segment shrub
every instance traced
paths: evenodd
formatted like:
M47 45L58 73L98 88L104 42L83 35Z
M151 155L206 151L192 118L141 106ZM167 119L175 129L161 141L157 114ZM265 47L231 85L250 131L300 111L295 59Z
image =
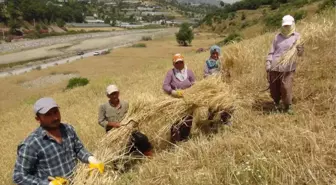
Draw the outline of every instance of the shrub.
M178 33L176 33L176 38L177 42L181 45L186 46L189 44L191 44L192 40L194 39L194 35L192 29L191 29L189 24L187 23L183 23L180 28Z
M234 21L230 21L232 22L229 22L229 26L236 26L236 23Z
M147 47L145 43L136 43L138 44L133 44L132 47L141 48Z
M89 80L87 78L75 77L73 78L72 78L68 81L68 85L67 85L66 89L73 89L73 88L87 85L89 82Z
M308 0L295 0L293 3L293 5L297 7L301 7L305 5L306 4L308 4Z
M245 20L246 18L246 16L244 12L243 11L241 18L241 20Z
M152 37L150 36L143 36L142 39L142 41L148 41L152 40Z
M279 8L280 6L280 2L274 1L271 5L271 10L274 10Z
M266 27L271 29L275 28L279 28L277 27L281 26L282 17L287 14L284 13L276 12L277 13L270 14L266 16L264 20Z
M322 2L319 6L319 8L317 12L320 13L324 10L331 7L335 7L336 6L336 2L333 0L324 0L323 3Z
M262 12L263 16L267 15L267 10L265 9L264 8Z
M59 19L56 19L56 23L58 27L64 27L65 25L65 21L61 19L57 18Z
M35 31L34 31L30 33L29 33L24 36L24 38L35 39L41 38L42 36L39 32Z
M21 23L18 21L14 20L10 20L8 26L9 24L10 29L9 31L11 34L18 35L17 30L18 29L21 27Z
M47 30L48 30L48 27L47 26L43 24L42 27L42 29Z
M35 26L35 30L38 31L40 31L41 27L39 24L36 24Z
M247 20L246 22L242 23L241 28L242 29L246 28L246 27L250 26L250 24Z
M296 21L298 21L306 17L307 13L305 10L300 10L296 12L295 12L293 16Z
M224 40L217 43L218 46L221 46L229 44L233 42L238 42L242 40L242 36L238 33L232 33L228 35Z
M232 13L229 13L228 17L231 21L232 20L236 17L236 13L235 12L230 12Z

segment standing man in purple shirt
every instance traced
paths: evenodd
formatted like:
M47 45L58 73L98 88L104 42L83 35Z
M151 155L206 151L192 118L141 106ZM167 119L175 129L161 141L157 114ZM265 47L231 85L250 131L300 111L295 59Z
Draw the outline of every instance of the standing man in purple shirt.
M175 54L173 57L173 64L174 68L168 71L165 78L163 85L163 90L167 93L175 97L183 97L183 90L188 88L192 86L193 85L195 81L195 77L193 72L189 69L187 69L187 67L184 62L184 57L180 54Z
M179 98L183 97L183 90L188 88L192 86L195 82L195 78L194 74L191 70L187 69L187 67L184 62L184 57L180 54L175 54L172 60L174 68L168 71L163 84L163 89L166 93ZM190 134L191 129L192 125L192 116L186 116L180 121L173 124L171 128L171 142L174 143L187 140Z
M296 64L295 61L291 61L287 64L283 65L278 62L285 53L300 39L300 34L295 31L295 21L293 17L289 15L285 15L282 20L282 24L281 33L277 34L271 46L271 48L266 61L266 70L268 75L268 79L270 84L270 92L275 104L275 110L278 111L280 110L280 100L281 98L284 105L284 111L290 114L294 114L292 107L292 91L293 79L296 68ZM298 45L297 47L298 53L297 51L298 56L302 56L304 49L302 45Z

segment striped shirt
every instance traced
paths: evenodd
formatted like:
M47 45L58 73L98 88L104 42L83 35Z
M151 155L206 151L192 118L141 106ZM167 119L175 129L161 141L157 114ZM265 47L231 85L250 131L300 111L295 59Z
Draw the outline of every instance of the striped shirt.
M75 132L74 128L67 124L61 124L62 143L60 144L54 139L48 135L46 130L41 127L38 128L19 145L17 151L17 158L14 170L14 174L13 178L15 183L19 185L49 185L48 176L54 177L58 176L66 178L70 178L76 166L78 159L84 163L88 163L88 159L91 154L86 150Z

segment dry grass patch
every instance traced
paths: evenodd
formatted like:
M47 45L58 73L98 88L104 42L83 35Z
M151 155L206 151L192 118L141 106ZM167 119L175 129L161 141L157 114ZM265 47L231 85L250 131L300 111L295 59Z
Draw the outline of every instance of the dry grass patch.
M161 88L165 72L172 67L171 58L173 54L180 52L186 54L190 61L190 52L204 46L208 47L215 42L215 38L211 39L196 38L193 43L193 47L179 47L176 43L174 36L146 42L148 49L126 48L116 49L110 54L99 57L86 58L77 62L57 66L47 69L32 72L16 76L7 77L0 80L0 86L3 87L0 94L0 121L5 124L1 128L2 138L8 138L1 144L2 150L1 155L7 159L3 164L7 167L0 168L0 181L11 185L11 181L12 172L16 155L16 149L19 142L23 140L26 136L38 126L32 113L32 104L40 97L46 96L55 98L61 109L62 120L74 125L81 138L87 147L92 151L96 148L98 140L105 135L104 129L98 125L97 120L98 106L107 100L104 91L107 85L111 83L117 83L121 91L121 98L132 101L132 99L142 93L165 96ZM90 79L90 84L84 87L80 87L69 91L63 92L63 88L67 85L65 81L51 86L45 86L37 88L27 89L21 86L18 82L22 82L31 81L43 77L48 76L52 73L60 74L67 71L73 71L80 76Z
M335 26L329 27L326 37L307 42L304 62L299 64L295 79L294 92L295 100L294 109L297 113L293 116L282 114L273 114L265 106L271 102L268 92L259 92L266 86L265 59L275 32L227 46L223 48L226 71L230 76L223 79L228 83L219 83L222 79L210 79L202 81L204 61L209 57L209 53L191 54L191 50L216 42L195 40L190 48L176 46L174 38L158 41L147 42L148 52L134 48L115 50L112 54L96 58L85 59L79 62L57 67L59 69L76 68L82 76L89 77L93 83L65 92L57 92L52 95L61 107L62 120L73 124L84 144L100 158L108 163L120 156L129 132L133 127L132 123L105 136L104 130L97 125L97 106L106 101L104 90L107 84L115 83L120 86L122 99L130 100L132 106L127 118L134 119L140 123L140 131L144 131L156 145L156 153L153 159L145 160L127 173L119 174L107 167L107 172L102 176L95 174L87 179L88 184L136 184L163 185L194 184L335 184L336 174L335 121L335 73L334 52ZM224 109L232 103L234 108L233 127L223 127L220 133L210 137L195 130L191 140L168 150L167 145L163 145L167 139L167 128L175 121L196 107L210 106ZM0 170L2 175L0 181L9 184L12 167L14 162L17 143L36 127L32 122L31 105L21 105L14 109L10 109L2 114L0 121L5 124L0 131L9 138L0 144L2 151L1 155L7 159ZM165 73L171 68L171 55L178 52L185 54L188 67L194 71L199 82L192 88L187 91L184 99L170 99L161 90ZM78 170L84 170L75 178L76 184L83 184L87 177L87 166L81 164ZM324 24L324 19L318 18L311 20L318 27ZM335 17L333 10L323 17L334 21ZM29 74L26 78L43 74L43 70ZM15 97L10 90L6 90L10 97ZM45 91L48 96L52 91ZM299 32L303 28L299 25ZM23 95L13 93L19 97Z
M214 136L210 139L202 134L168 152L164 151L159 152L153 160L147 160L142 164L135 167L133 171L126 174L117 174L110 171L104 176L95 176L88 179L89 184L134 184L272 184L334 184L336 179L335 138L334 126L335 114L335 99L334 72L336 68L333 56L326 53L332 53L335 44L331 38L335 38L335 27L330 23L324 36L318 37L313 41L307 41L304 63L300 63L297 71L294 89L296 114L292 116L285 114L274 114L264 107L271 101L267 92L259 93L266 84L264 65L265 57L275 33L269 34L228 46L223 48L226 68L230 71L231 79L226 79L230 85L226 89L233 88L239 94L231 99L236 101L239 97L246 104L234 114L234 126L230 128L224 128L220 134ZM211 94L227 96L224 91L216 92L216 88L203 84L202 88L196 85L186 92L196 105L211 105L212 101L224 106L223 97L217 100ZM207 54L190 56L190 65L197 70L203 68L200 63ZM116 153L102 152L110 147L104 144L105 148L96 152L103 153L112 158ZM318 28L326 25L316 17L313 24ZM155 136L159 128L151 128L148 136ZM333 65L328 68L323 67L325 63ZM174 113L181 113L185 111L177 109ZM145 113L156 115L147 109ZM81 184L84 178L80 178L77 184ZM164 114L156 119L162 119L167 115ZM114 138L111 134L104 139ZM209 84L216 84L216 80ZM201 91L205 94L196 94ZM155 105L149 104L154 109ZM187 94L184 100L188 100ZM206 80L199 83L209 82ZM304 27L299 26L299 30ZM134 116L143 115L141 113ZM323 82L319 81L323 78ZM84 177L80 175L76 177Z

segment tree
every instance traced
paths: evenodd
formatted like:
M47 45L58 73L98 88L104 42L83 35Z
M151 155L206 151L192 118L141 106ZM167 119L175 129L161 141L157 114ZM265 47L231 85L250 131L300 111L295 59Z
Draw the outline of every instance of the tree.
M279 8L280 6L280 2L274 1L271 5L271 10L274 10Z
M65 23L62 19L58 18L57 17L56 22L57 26L60 27L64 27L65 25Z
M176 39L179 44L183 46L187 46L191 44L192 40L194 39L194 35L192 29L190 28L190 24L186 23L183 23L180 27L179 31L180 32L176 33Z
M8 15L7 9L5 5L6 4L0 4L0 22L5 22L6 24L9 19L9 13Z
M225 3L222 1L220 1L220 6L223 7L225 6Z

